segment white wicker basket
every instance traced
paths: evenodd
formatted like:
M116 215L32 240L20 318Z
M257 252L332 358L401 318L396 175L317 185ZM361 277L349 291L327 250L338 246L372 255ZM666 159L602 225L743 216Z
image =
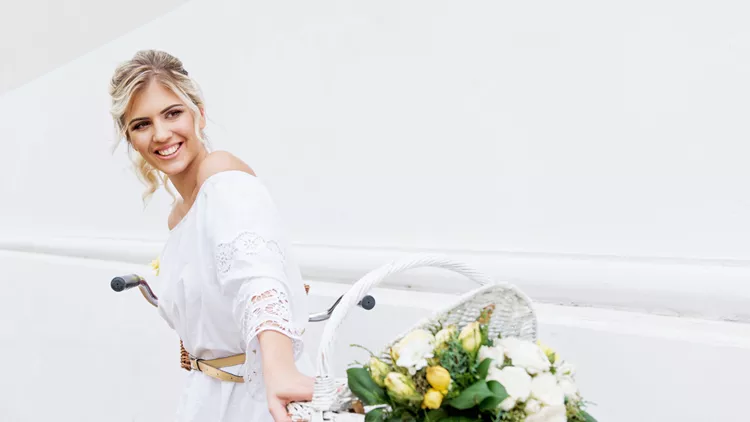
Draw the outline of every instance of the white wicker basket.
M405 335L417 328L431 328L439 324L447 325L456 324L459 329L478 318L482 310L489 305L495 305L489 324L489 332L491 336L515 337L535 341L537 336L537 320L529 298L513 285L495 282L489 277L465 264L440 256L420 256L412 258L393 261L365 275L345 294L324 329L318 351L317 370L313 401L291 403L288 408L293 420L318 422L329 421L364 421L364 415L349 412L349 406L353 397L347 387L345 379L334 379L331 373L332 347L336 338L336 332L350 310L375 286L391 275L411 269L427 267L441 268L458 273L477 283L481 286L473 290L457 299L452 305L420 321L397 337L381 350L382 359L390 361L389 349Z

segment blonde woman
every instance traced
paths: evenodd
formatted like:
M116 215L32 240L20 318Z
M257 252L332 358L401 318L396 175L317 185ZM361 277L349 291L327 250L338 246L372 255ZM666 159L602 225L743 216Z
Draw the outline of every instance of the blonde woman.
M159 313L176 332L191 356L193 370L189 373L178 411L177 421L216 422L289 421L285 406L288 402L311 400L314 380L301 372L302 333L308 316L304 285L285 238L279 217L269 193L246 164L227 152L208 152L205 142L206 109L198 87L178 59L164 52L149 50L140 52L117 68L111 80L111 111L119 139L124 139L135 153L137 173L148 187L146 197L162 186L173 185L180 197L168 218L169 236L161 255L160 276L164 285L159 294Z

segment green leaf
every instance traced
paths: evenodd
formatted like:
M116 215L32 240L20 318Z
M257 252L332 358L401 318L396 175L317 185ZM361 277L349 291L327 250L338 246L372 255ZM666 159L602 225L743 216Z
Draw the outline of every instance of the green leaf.
M464 416L452 416L444 419L440 422L475 422L479 419L477 418L471 418Z
M456 398L450 400L447 404L457 409L461 409L462 410L471 408L478 405L487 398L493 396L492 392L489 388L486 381L482 380L470 386L459 394Z
M367 413L365 417L365 422L384 422L387 416L384 409L382 408L376 408Z
M368 371L364 368L349 368L347 371L348 386L352 393L361 400L364 404L369 406L372 405L385 404L388 402L388 398L384 389L378 386L372 379Z
M487 398L481 402L480 406L480 410L484 411L489 410L496 409L502 401L503 401L509 396L507 392L503 386L498 382L493 380L487 382L489 390L492 392L492 396Z
M425 421L428 422L434 422L443 421L448 417L447 412L443 409L436 409L426 412L426 416Z
M386 422L416 422L416 420L414 416L407 412L404 412L399 415L392 415L388 418Z
M581 413L583 414L585 422L597 422L595 418L594 418L589 414L585 411L582 410Z
M487 376L490 367L493 360L489 358L485 358L480 364L477 369L478 375L480 380L484 380Z

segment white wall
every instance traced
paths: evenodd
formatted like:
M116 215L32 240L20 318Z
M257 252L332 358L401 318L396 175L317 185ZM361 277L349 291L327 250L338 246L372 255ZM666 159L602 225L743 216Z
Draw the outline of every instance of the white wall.
M0 357L5 364L0 382L0 420L11 422L39 421L154 422L171 420L179 397L184 370L179 369L179 341L152 308L134 290L118 294L111 291L108 283L113 276L134 271L148 277L150 270L144 265L110 261L0 251L0 266L5 277L0 301ZM708 321L585 308L573 308L539 304L540 336L578 367L577 381L587 399L597 404L590 409L600 422L737 421L745 417L741 405L750 387L750 325ZM353 310L340 330L334 360L339 377L348 363L366 358L363 351L349 347L353 342L377 351L407 327L453 300L451 295L383 289L372 291L378 303L373 311ZM347 285L312 281L311 306L314 310L326 309ZM309 325L305 338L308 355L314 359L322 324Z
M505 2L379 2L372 4L341 2L194 1L0 98L0 130L3 134L2 233L164 240L167 199L160 195L144 213L138 198L141 188L127 166L123 149L110 155L111 126L106 89L113 67L141 48L163 48L179 56L206 91L214 146L231 150L248 161L265 178L284 211L296 242L304 247L338 253L327 260L335 262L351 250L364 257L374 248L390 256L403 252L434 250L461 254L501 278L516 281L537 298L562 303L628 308L734 320L749 320L748 247L750 201L745 186L750 170L746 165L750 82L745 73L750 63L750 31L742 18L750 7L738 1L687 4L670 0L639 1L607 6L591 1L512 4ZM451 282L435 287L448 292Z
M683 318L750 321L749 211L747 154L750 32L744 20L750 6L737 0L706 3L663 0L607 4L592 1L519 3L495 2L257 2L196 0L0 98L0 130L4 152L0 157L0 241L3 288L24 298L3 293L0 314L3 342L0 357L19 359L31 349L29 377L0 377L0 389L12 399L0 403L0 420L45 420L55 409L79 421L83 402L102 420L164 420L173 404L163 393L177 388L174 339L138 302L114 296L106 283L126 267L149 262L166 236L167 196L159 194L145 211L139 201L141 188L129 168L122 148L111 155L107 86L113 68L140 48L161 48L178 55L206 91L210 134L216 147L230 150L248 161L270 186L287 219L306 278L317 283L349 283L392 257L418 252L439 252L469 262L502 280L515 282L537 301L585 308L542 305L545 333L581 366L581 384L600 408L600 420L629 420L635 410L622 406L633 393L647 401L655 420L702 420L719 412L729 420L747 378L748 325ZM392 280L387 298L407 294L412 304L469 288L454 277L420 273ZM97 371L75 378L72 367L56 366L56 356L90 356ZM380 326L425 311L400 304L386 314L359 320ZM157 394L135 407L108 394L104 385L124 394ZM57 407L31 406L35 391L50 393ZM133 353L123 366L109 359L120 348ZM138 324L127 330L108 326L110 319ZM71 289L84 284L96 290L77 297ZM713 361L736 372L730 377L713 369ZM161 384L145 386L155 372ZM352 330L347 341L364 341ZM45 251L55 257L25 254Z
M0 94L8 90L29 82L96 47L100 47L126 31L135 29L181 4L187 0L128 0L126 7L114 0L26 0L21 2L3 1L2 25L0 23L0 49L4 58L0 61ZM115 16L111 11L113 6L118 8Z

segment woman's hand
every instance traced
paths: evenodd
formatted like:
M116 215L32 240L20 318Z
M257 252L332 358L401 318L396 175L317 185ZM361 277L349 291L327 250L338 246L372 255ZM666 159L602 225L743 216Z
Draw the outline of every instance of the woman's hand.
M278 373L265 375L267 396L269 410L275 422L292 422L287 410L287 406L290 402L301 401L308 401L312 400L313 388L314 379L304 375L295 369L284 375Z
M264 377L269 411L276 422L292 422L285 407L291 402L296 401L312 401L314 379L299 372L294 361L292 342L290 338L275 331L263 331L257 336L260 343Z

